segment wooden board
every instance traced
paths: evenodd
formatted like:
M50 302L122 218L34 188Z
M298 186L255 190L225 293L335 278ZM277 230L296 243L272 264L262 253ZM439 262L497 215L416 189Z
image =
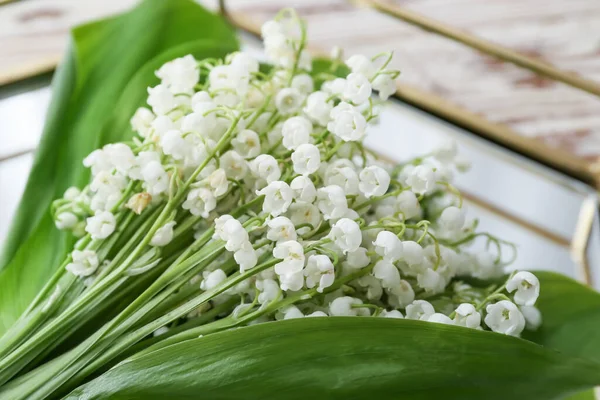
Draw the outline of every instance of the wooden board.
M594 96L538 76L528 71L483 55L466 47L375 11L341 0L228 0L228 7L259 21L267 19L284 7L294 6L310 23L310 40L325 49L342 44L347 54L360 53L372 54L391 49L397 53L394 66L402 70L402 81L441 96L492 121L508 125L520 135L533 138L546 145L561 149L586 160L595 161L600 154L600 100ZM395 0L396 4L466 30L472 33L593 79L600 80L600 1L591 0ZM11 3L0 7L0 80L50 68L60 56L67 42L68 29L75 24L124 10L134 4L134 0L30 0ZM214 8L216 2L206 2Z

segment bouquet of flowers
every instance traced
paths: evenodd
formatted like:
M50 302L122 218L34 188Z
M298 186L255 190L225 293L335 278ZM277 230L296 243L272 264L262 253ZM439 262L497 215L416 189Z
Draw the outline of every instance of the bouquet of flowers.
M242 51L230 51L223 42L173 46L144 66L121 97L128 106L117 111L130 120L131 129L79 159L90 173L51 204L49 213L55 226L64 232L64 259L40 261L51 274L0 338L0 399L85 398L305 398L366 398L375 394L409 398L499 398L511 394L529 398L556 398L600 383L600 363L546 349L518 337L527 335L549 343L560 341L539 327L547 318L556 330L557 321L534 306L547 280L551 291L556 276L521 271L504 274L515 250L514 245L477 229L477 221L466 220L460 193L452 185L453 172L469 167L452 141L421 157L396 164L383 160L361 143L388 97L394 93L399 72L389 68L392 53L344 58L338 52L329 60L313 60L306 48L306 26L293 10L284 10L261 27L267 64ZM105 22L113 25L165 11L209 17L216 35L233 35L219 18L184 0L164 5L149 0L129 15ZM560 283L584 292L592 306L599 303L597 294L561 277ZM115 116L106 123L107 138L115 137ZM474 251L473 242L486 241L486 250ZM80 35L99 28L93 25L81 28ZM146 96L137 89L148 81Z

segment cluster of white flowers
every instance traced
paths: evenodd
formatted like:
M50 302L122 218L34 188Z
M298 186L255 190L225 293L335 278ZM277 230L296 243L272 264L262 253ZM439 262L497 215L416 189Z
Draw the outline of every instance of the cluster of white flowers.
M541 321L534 304L539 293L539 281L529 272L514 273L506 283L484 289L464 283L466 278L497 279L503 275L505 243L491 236L475 232L476 222L467 220L461 197L452 185L453 172L467 167L452 141L425 156L399 165L388 165L362 146L369 124L376 116L374 103L388 98L395 90L396 71L388 69L391 53L369 58L358 54L344 61L350 72L344 77L335 75L343 61L334 59L331 70L312 72L312 59L305 49L304 25L292 14L284 13L263 26L265 53L272 66L263 68L255 58L242 52L232 54L222 61L194 59L191 55L171 61L155 72L161 83L148 89L148 108L139 108L130 122L137 135L133 142L110 144L91 153L83 162L92 172L91 182L84 190L70 189L52 208L57 227L92 238L84 251L74 251L66 270L83 277L93 275L101 261L96 252L130 218L157 218L150 210L163 210L144 244L165 257L171 242L193 236L208 246L215 246L216 256L206 263L193 281L203 291L217 290L231 278L243 275L245 279L217 296L214 304L233 298L242 299L234 312L239 317L254 312L265 318L298 318L306 316L374 316L420 320L519 335L526 325L535 328ZM496 251L475 252L469 249L477 238L486 238Z

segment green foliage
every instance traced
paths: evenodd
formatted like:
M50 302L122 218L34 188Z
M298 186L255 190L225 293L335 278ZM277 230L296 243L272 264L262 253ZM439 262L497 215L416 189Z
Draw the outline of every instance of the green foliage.
M268 323L219 333L173 345L142 356L127 360L98 378L74 391L68 398L105 399L126 398L131 399L192 398L219 399L361 399L384 398L419 399L498 399L515 398L549 400L600 383L600 365L581 359L568 357L523 340L493 333L418 321L355 317L351 318L316 318Z
M570 355L588 358L600 363L600 294L592 289L562 275L549 272L540 272L535 274L539 277L541 284L541 293L537 305L543 316L543 323L538 331L526 333L526 338L547 347L553 348Z
M83 184L90 175L80 162L93 150L107 143L124 140L132 136L128 123L136 108L143 104L147 87L159 82L152 72L165 61L180 55L195 52L199 58L221 57L239 47L235 33L227 23L190 0L146 0L131 12L76 28L73 32L71 46L53 81L53 96L43 134L29 179L0 262L0 333L4 332L16 319L51 275L72 246L73 241L56 229L49 213L49 207L53 199L60 197L68 186Z

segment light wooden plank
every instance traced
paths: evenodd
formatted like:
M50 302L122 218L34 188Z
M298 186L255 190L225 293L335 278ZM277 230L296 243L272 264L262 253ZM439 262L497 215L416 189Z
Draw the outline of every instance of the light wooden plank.
M591 160L600 156L600 125L596 116L600 114L600 100L563 85L536 76L526 71L481 55L467 48L371 10L359 9L345 0L314 0L296 1L274 0L230 0L226 3L234 10L241 11L260 21L270 17L283 7L295 6L310 23L310 40L326 48L342 44L349 54L358 52L372 54L393 48L397 54L395 65L403 71L402 78L404 82L435 93L491 120L506 124L525 136L537 138L545 144L565 149L578 156ZM466 30L474 34L594 79L600 79L600 2L593 0L511 0L491 0L484 2L473 0L395 0L396 4ZM77 23L122 11L133 4L135 0L29 0L4 6L0 15L0 71L24 72L33 67L47 68L47 62L63 52L69 28ZM202 2L215 8L215 0Z

